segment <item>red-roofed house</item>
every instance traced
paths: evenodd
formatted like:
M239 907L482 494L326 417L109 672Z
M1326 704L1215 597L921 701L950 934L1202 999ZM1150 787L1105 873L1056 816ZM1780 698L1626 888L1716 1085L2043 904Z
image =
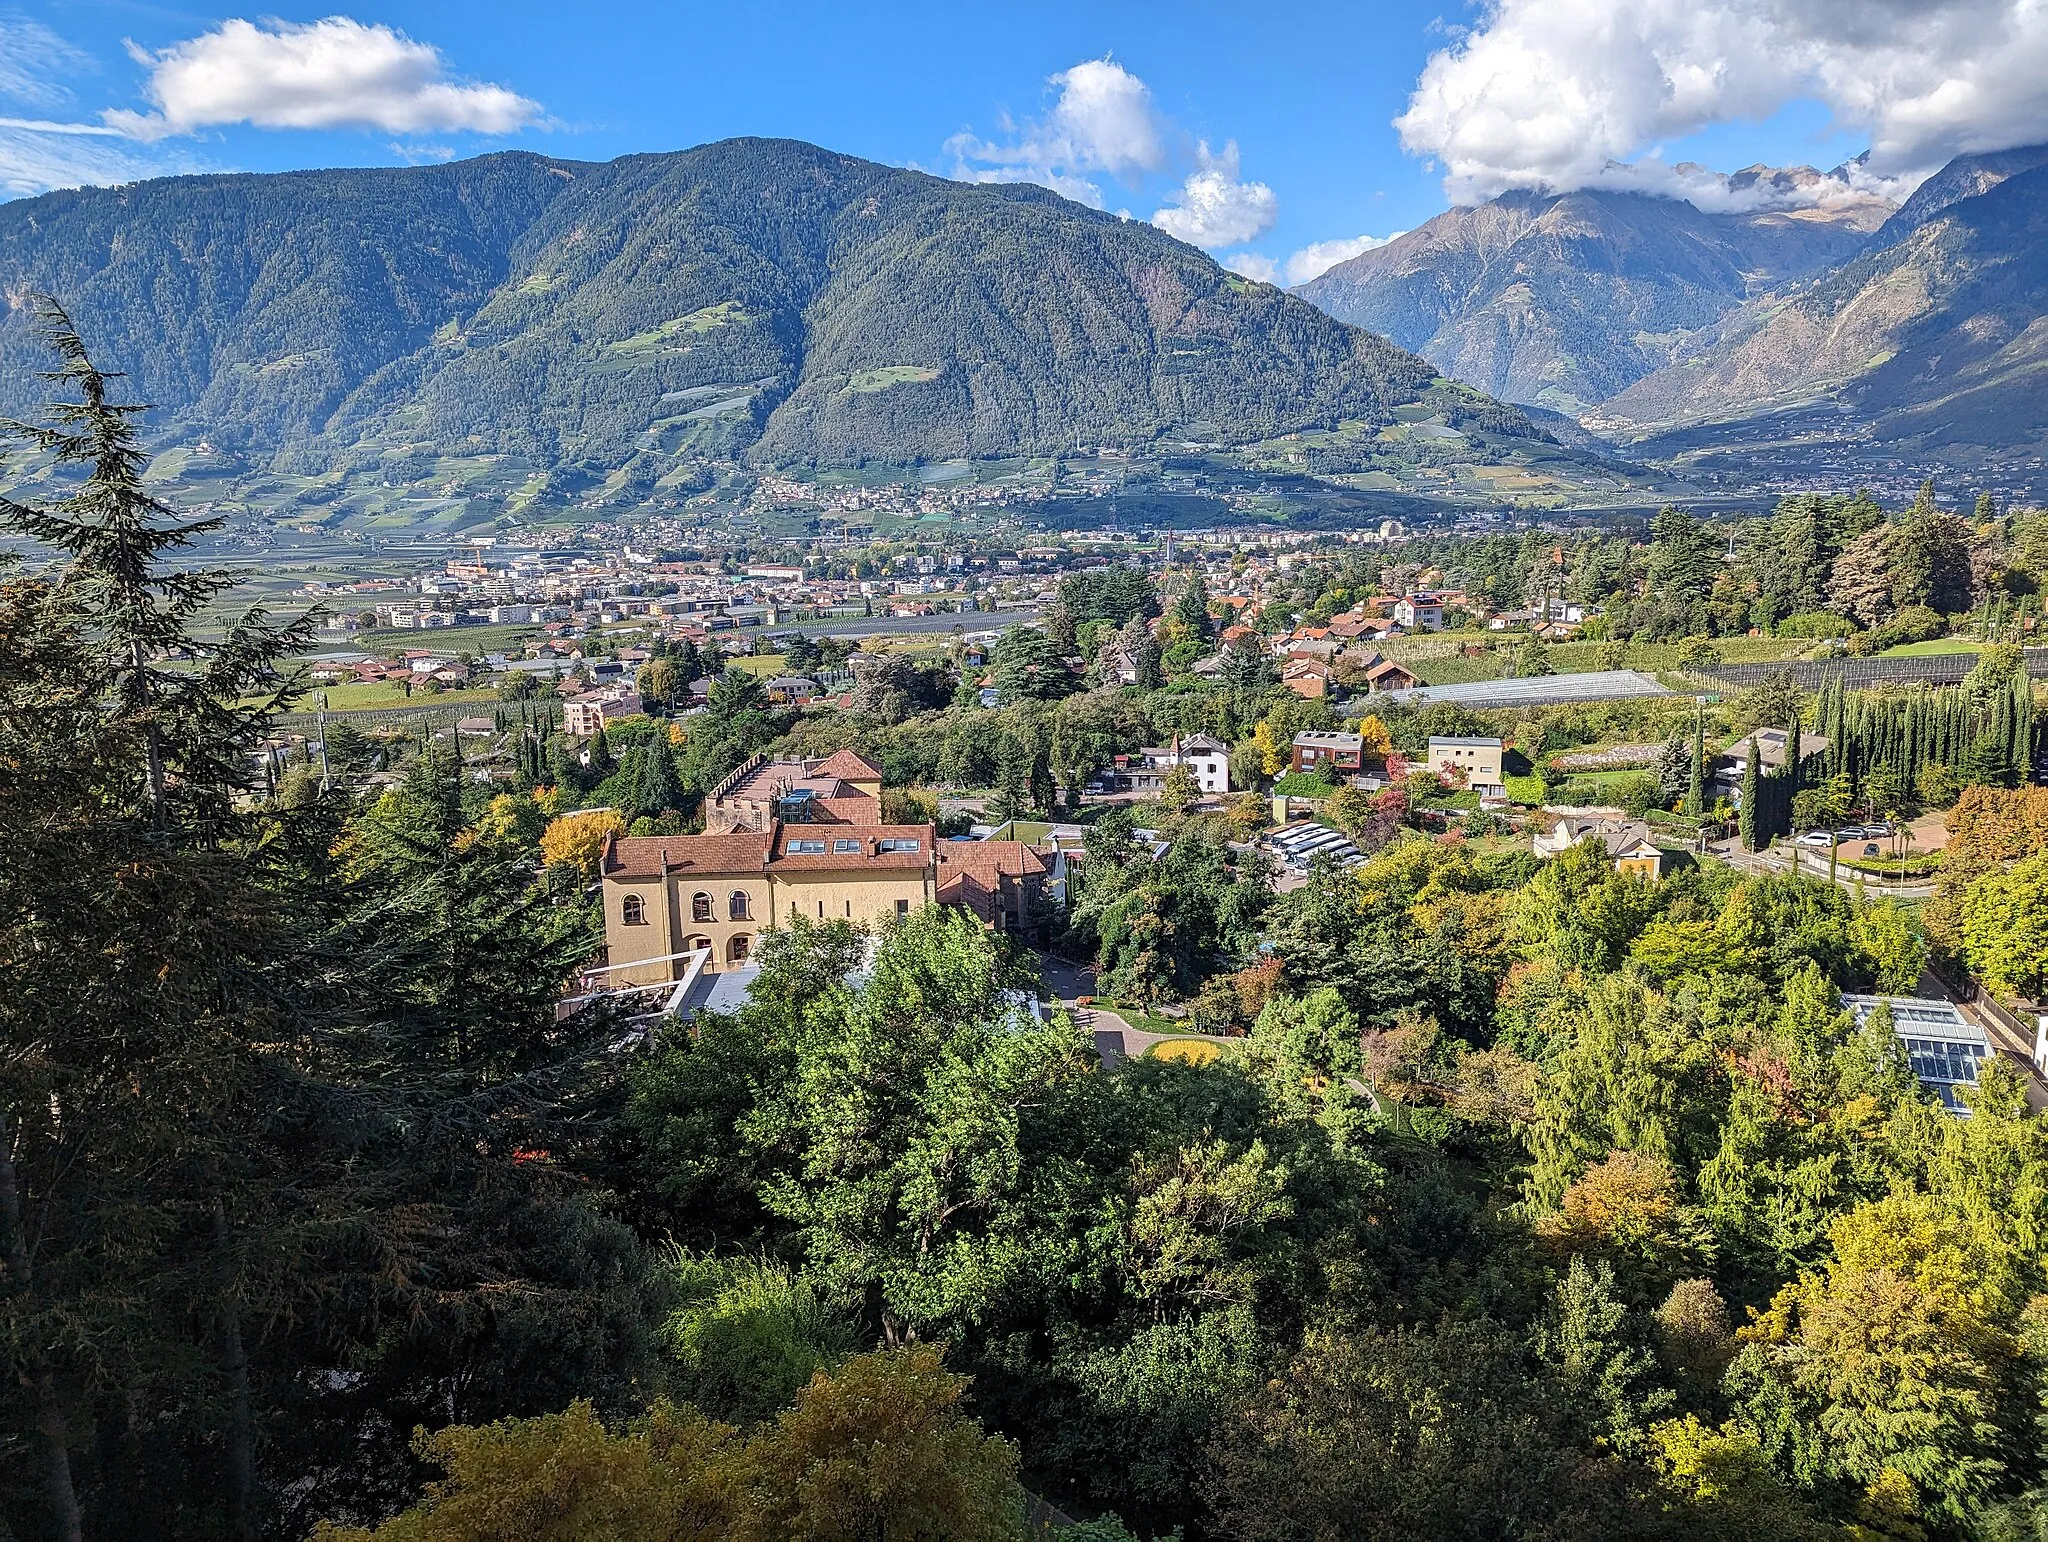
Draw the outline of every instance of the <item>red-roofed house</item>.
M610 983L614 986L647 985L683 978L691 952L706 951L711 972L743 965L752 957L762 930L798 917L815 921L844 920L870 925L896 919L933 902L961 905L998 931L1039 926L1047 868L1036 852L1019 842L939 842L932 825L776 823L767 829L692 836L613 837L601 858Z

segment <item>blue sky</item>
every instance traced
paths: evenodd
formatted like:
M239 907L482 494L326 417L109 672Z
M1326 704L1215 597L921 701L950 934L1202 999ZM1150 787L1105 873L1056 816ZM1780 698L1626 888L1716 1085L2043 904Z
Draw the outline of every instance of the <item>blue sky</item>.
M114 0L38 0L32 12L0 6L0 188L9 193L173 171L400 163L514 146L590 160L744 134L785 135L945 175L1030 178L1162 225L1250 271L1298 279L1323 256L1415 226L1447 205L1517 186L1575 187L1613 177L1612 161L1634 162L1633 184L1713 200L1662 169L1688 158L1725 171L1755 161L1831 166L1873 145L1875 172L1902 186L1959 149L2048 138L2048 29L2026 0L1500 0L1479 9L1418 0L1260 10L1239 4L660 4L455 4L196 10ZM1953 106L1965 75L1979 99ZM1949 104L1930 127L1929 102Z

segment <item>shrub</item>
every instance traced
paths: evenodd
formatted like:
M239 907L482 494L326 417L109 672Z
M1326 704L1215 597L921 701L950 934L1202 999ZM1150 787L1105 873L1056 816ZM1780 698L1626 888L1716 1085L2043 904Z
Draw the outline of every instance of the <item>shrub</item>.
M1326 797L1336 790L1334 783L1320 773L1303 771L1291 773L1277 779L1272 785L1272 792L1285 796L1312 799Z
M1776 635L1783 638L1846 639L1860 630L1852 619L1837 613L1823 610L1799 612L1778 621L1774 629Z

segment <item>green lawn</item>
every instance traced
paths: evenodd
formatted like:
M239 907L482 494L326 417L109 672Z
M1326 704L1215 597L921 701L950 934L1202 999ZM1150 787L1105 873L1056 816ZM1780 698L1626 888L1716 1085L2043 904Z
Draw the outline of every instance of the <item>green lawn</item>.
M327 710L338 712L375 710L408 706L495 705L499 698L496 689L448 690L433 694L417 690L409 698L398 684L391 682L368 682L315 687L307 692L300 705L300 710L312 710L317 705L314 692L325 694Z
M1973 654L1982 651L1982 645L1955 638L1943 638L1929 641L1903 644L1884 650L1878 657L1891 657L1937 656L1959 654Z

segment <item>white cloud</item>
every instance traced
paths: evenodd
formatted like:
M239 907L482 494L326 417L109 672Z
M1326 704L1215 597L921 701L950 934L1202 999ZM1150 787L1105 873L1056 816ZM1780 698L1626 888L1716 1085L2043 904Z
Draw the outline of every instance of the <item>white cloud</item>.
M1843 207L1877 198L1899 203L1921 179L1916 173L1886 178L1870 172L1863 158L1824 174L1808 168L1775 169L1766 174L1747 171L1727 175L1691 162L1667 165L1654 153L1632 163L1610 162L1585 185L1607 190L1638 192L1683 199L1708 212L1745 213L1794 209Z
M155 154L121 142L123 136L104 124L31 116L0 116L0 198L31 196L56 188L125 182L172 172L204 169L190 156ZM32 110L63 110L74 98L63 77L92 72L96 61L42 24L15 16L0 15L0 103L18 103Z
M1306 283L1340 263L1367 251L1387 245L1405 232L1397 231L1385 237L1368 235L1313 243L1297 250L1282 262L1255 252L1240 252L1221 259L1223 266L1251 278L1271 284L1292 287Z
M1791 101L1816 100L1832 110L1837 127L1870 134L1869 176L1909 182L1956 154L2048 141L2048 7L2035 0L1496 0L1478 27L1430 57L1397 126L1405 147L1442 165L1447 193L1458 202L1476 201L1515 186L1564 190L1614 179L1609 164L1716 123L1768 117Z
M88 71L95 66L92 58L40 23L18 17L0 16L0 98L8 98L36 107L56 107L68 101L72 93L55 77Z
M1101 191L1089 178L1099 173L1128 177L1161 170L1167 162L1164 128L1144 82L1110 59L1085 61L1050 77L1047 84L1058 91L1050 112L1019 127L1005 124L1009 142L987 141L967 131L952 137L945 147L955 160L954 179L973 182L1031 182L1099 208L1103 202Z
M1285 266L1286 281L1290 286L1304 284L1341 263L1368 251L1387 245L1405 232L1397 231L1385 237L1366 235L1313 243L1298 250L1287 259Z
M90 125L22 125L22 120L0 120L0 198L31 196L59 188L112 185L159 176L207 169L203 162L190 156L143 150L104 132L94 134Z
M1259 282L1275 285L1280 284L1282 276L1280 267L1270 258L1254 252L1240 252L1221 259L1222 266L1243 276Z
M1195 245L1213 249L1238 245L1255 239L1271 228L1278 215L1278 200L1268 184L1240 181L1240 157L1235 141L1227 142L1221 154L1213 154L1205 141L1197 145L1197 169L1189 175L1176 195L1178 201L1153 213L1151 222L1171 235Z
M450 130L505 135L537 121L540 106L500 85L448 81L439 51L388 27L337 16L310 23L230 19L210 32L154 53L132 50L152 70L144 92L155 112L108 111L106 123L137 139L152 140L218 125L245 123L262 128L371 128L403 134Z

